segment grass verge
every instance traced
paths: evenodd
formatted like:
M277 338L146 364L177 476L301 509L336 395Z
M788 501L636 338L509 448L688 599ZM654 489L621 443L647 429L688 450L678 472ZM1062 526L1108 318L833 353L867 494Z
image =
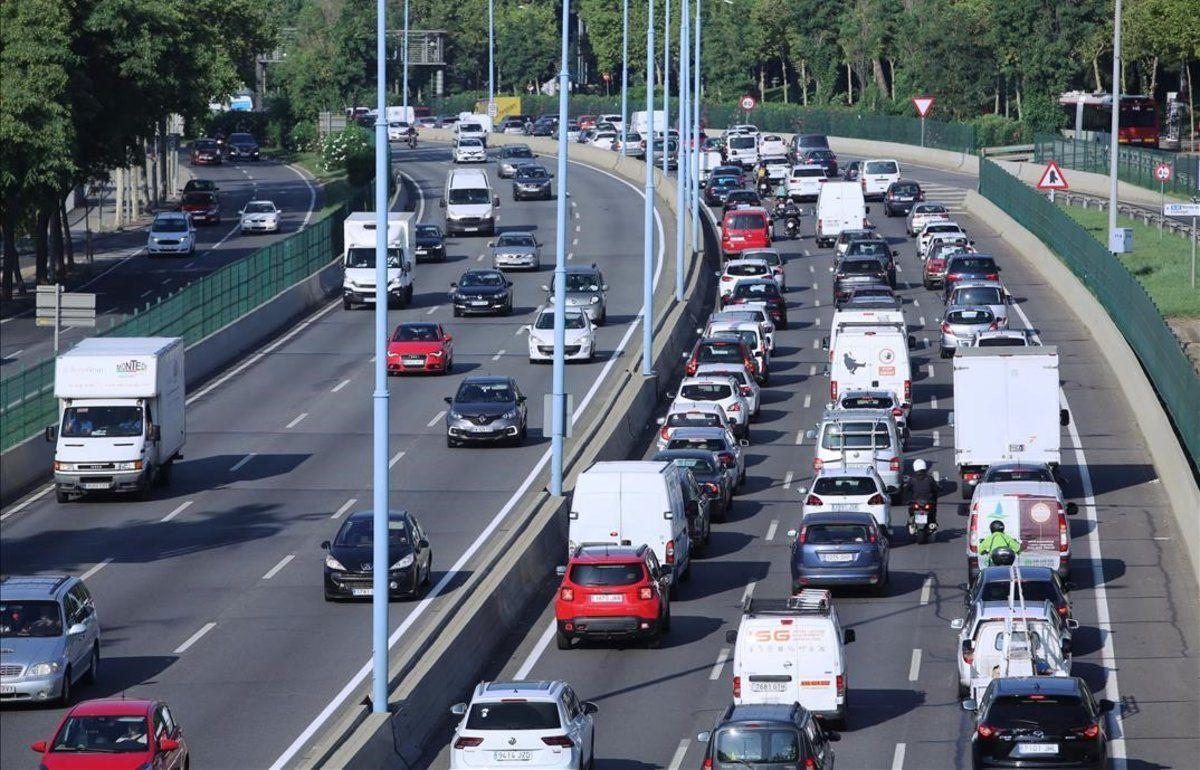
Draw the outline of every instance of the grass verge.
M296 152L284 150L280 148L270 148L263 153L282 162L296 165L308 172L323 189L322 204L321 208L314 212L314 217L320 217L335 209L352 196L353 191L347 180L345 170L327 171L322 168L320 154L313 151Z

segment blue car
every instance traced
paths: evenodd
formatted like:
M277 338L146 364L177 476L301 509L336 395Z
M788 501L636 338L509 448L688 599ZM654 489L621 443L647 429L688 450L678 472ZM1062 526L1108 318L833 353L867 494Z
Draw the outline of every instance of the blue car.
M810 514L802 519L799 532L788 532L793 539L791 564L792 590L794 594L808 587L865 586L873 588L877 594L885 593L889 578L888 565L889 548L887 539L872 515L866 512L838 512Z

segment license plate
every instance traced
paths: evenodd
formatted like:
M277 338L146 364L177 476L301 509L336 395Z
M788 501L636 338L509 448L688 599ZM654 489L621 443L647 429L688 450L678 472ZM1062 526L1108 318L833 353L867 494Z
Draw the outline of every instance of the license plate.
M356 597L365 596L371 596L373 593L373 589L369 588L352 588L351 591L351 595Z
M489 303L486 301L471 301L469 305L477 307L487 306Z
M622 595L612 594L597 594L590 597L591 602L596 603L620 603L623 599Z
M831 504L831 510L836 511L854 511L859 510L860 506L852 504Z
M425 360L424 356L405 356L403 360L405 364L423 364Z
M830 554L822 554L823 561L836 562L849 562L855 559L855 554L851 553L834 553Z
M523 761L528 762L531 758L531 751L493 751L495 761Z
M921 513L915 513L914 520L917 525L926 525L928 522L928 514L923 512Z
M477 433L482 432L489 432L490 428L483 426L472 425L468 427L469 431Z
M784 692L786 687L786 683L780 682L751 682L751 690L758 692Z
M15 694L16 690L15 686L5 685L0 687L0 694Z
M86 482L81 484L81 488L92 490L102 490L110 488L110 484L105 482Z
M1024 755L1052 755L1058 753L1058 746L1054 743L1019 743L1016 745L1017 753Z

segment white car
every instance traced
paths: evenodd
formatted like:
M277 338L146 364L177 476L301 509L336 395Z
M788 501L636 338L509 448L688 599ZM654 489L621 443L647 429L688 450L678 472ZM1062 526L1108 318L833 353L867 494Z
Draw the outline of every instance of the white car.
M457 703L451 709L451 714L461 718L455 728L450 760L450 770L477 770L511 765L522 768L552 768L568 770L585 770L593 764L595 729L593 715L599 710L594 703L580 701L570 684L558 681L526 681L482 682L476 686L470 703Z
M724 377L732 378L737 385L742 396L747 402L751 419L757 417L761 403L761 388L755 378L746 371L744 367L735 367L723 364L702 364L698 367L696 376Z
M884 482L875 470L866 465L847 468L824 467L818 471L805 495L802 511L802 517L820 513L843 511L854 511L870 513L885 534L890 536L889 521L889 501Z
M917 253L922 259L927 254L928 248L934 236L939 236L957 238L968 238L966 231L957 223L949 220L929 220L917 233Z
M759 132L758 127L752 124L737 124L732 126L731 126L727 133L744 133L758 136Z
M570 361L590 361L595 352L595 329L585 309L567 307L564 316L565 333L564 348L564 359ZM554 348L554 327L555 315L552 307L547 307L540 312L529 330L528 339L530 363L553 360Z
M823 184L828 181L826 169L822 166L813 164L801 164L793 167L787 179L787 195L794 201L811 201L818 199Z
M674 395L672 408L701 403L716 403L725 411L727 420L736 434L747 435L752 410L738 383L729 375L697 375L682 380L678 393Z
M182 212L165 212L157 214L148 231L147 251L150 256L165 254L179 254L191 257L195 252L196 231L189 215Z
M742 133L731 133L727 135L725 152L726 162L731 165L740 165L745 168L751 168L757 164L759 159L757 134Z
M937 220L948 221L951 217L945 204L935 201L914 203L906 221L906 231L909 236L915 236L927 223Z
M469 120L461 120L455 124L455 135L458 140L466 138L474 138L478 139L486 146L489 129L482 123Z
M766 248L752 248L744 250L741 254L741 259L760 259L766 261L771 268L773 276L781 291L786 291L786 281L783 256L777 248L770 247Z
M280 229L280 211L271 200L255 200L247 203L240 211L240 230L243 234L254 233L278 233Z
M860 182L864 198L882 198L890 186L890 185L900 180L900 166L896 160L888 159L872 159L863 161L860 172Z
M393 121L388 124L387 130L388 140L391 142L397 142L404 141L407 137L407 132L409 127L409 123L402 121Z
M596 148L604 150L612 150L615 142L619 142L619 136L616 132L604 131L596 134L591 143Z
M776 159L786 159L788 152L788 148L786 143L779 135L763 135L759 141L759 155L761 160Z
M740 280L774 279L774 272L765 259L732 259L725 263L724 269L718 272L719 278L718 285L721 298L726 300L731 294Z
M576 143L586 142L585 137L588 132L583 132L577 123L572 121L567 123L566 132L567 142ZM554 137L557 138L557 131Z
M482 163L487 161L486 148L482 139L471 137L460 137L453 148L453 163Z
M666 416L656 421L660 427L656 440L656 448L661 451L666 448L675 429L691 427L719 427L733 432L733 426L729 423L723 408L719 404L711 402L701 402L699 403L673 403L669 408Z
M767 338L770 349L774 352L775 340L774 336L776 328L771 318L769 309L764 302L749 302L729 307L719 313L726 314L747 313L752 314L753 319L758 321ZM720 314L714 313L713 318Z

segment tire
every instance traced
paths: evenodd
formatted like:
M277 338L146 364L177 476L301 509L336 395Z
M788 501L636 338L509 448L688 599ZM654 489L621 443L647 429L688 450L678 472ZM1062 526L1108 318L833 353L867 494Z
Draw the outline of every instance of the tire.
M969 686L964 686L959 678L957 670L956 669L952 676L957 693L957 696L960 701L967 698L969 696L970 690Z
M555 638L557 649L562 650L569 650L571 647L571 639L560 630L556 630Z
M343 298L343 310L348 311L352 309L352 303L347 299Z
M93 649L88 669L84 677L84 682L89 685L96 685L98 678L98 668L100 661L99 643L95 643Z
M447 448L456 448L459 444L447 434L446 441Z
M930 539L930 532L927 526L918 531L917 537L918 543L923 544L927 544Z
M689 560L687 566L681 575L682 582L691 582L692 573L692 560L689 553Z
M945 348L941 348L939 352L941 359L947 359L952 358L953 354L952 350Z
M454 307L453 312L453 317L457 318L461 317L462 314L458 307Z
M166 462L160 469L157 480L157 484L164 487L169 486L171 481L174 461L173 459Z
M151 491L157 480L157 473L152 466L147 472L147 478L143 483L136 491L134 495L135 499L139 501L147 501L151 499Z
M425 586L429 586L432 582L432 567L433 555L431 550L427 564L425 576L423 583Z
M59 504L66 504L70 502L71 496L64 490L56 488L55 492L56 502Z
M659 649L662 645L662 632L660 629L656 629L646 640L646 647L650 649Z

